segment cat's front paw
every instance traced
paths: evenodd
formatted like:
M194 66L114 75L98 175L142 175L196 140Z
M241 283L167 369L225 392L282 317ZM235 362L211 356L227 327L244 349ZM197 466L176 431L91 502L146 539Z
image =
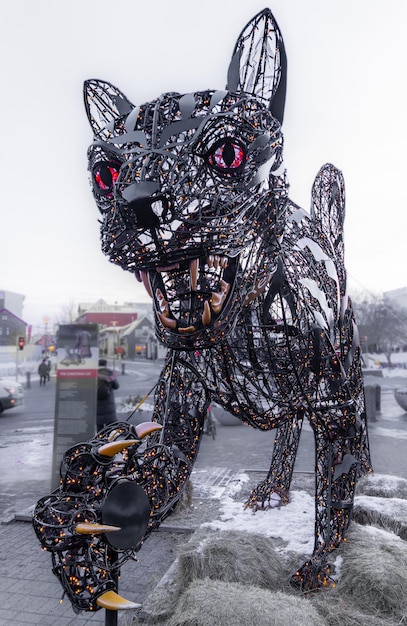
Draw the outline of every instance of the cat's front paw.
M275 487L270 480L267 479L261 483L254 489L252 491L248 499L245 504L245 508L250 508L255 512L259 510L265 510L278 507L285 505L289 502L288 492L284 489Z

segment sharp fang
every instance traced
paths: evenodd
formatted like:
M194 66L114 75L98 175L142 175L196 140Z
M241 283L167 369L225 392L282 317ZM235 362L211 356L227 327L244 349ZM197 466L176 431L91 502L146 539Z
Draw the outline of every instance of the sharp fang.
M194 332L195 330L195 326L191 326L187 327L179 327L178 330L181 333L187 333Z
M139 438L142 439L147 436L153 432L157 431L162 429L162 425L156 422L142 422L135 427L136 433Z
M211 313L210 306L208 301L205 301L204 306L204 310L202 316L202 323L206 326L210 324L211 320Z
M75 532L79 534L86 535L95 535L112 532L116 532L122 529L116 526L106 525L95 523L78 523L75 527Z
M220 265L224 270L228 265L228 261L227 257L220 257Z
M113 458L117 453L121 452L127 448L140 443L139 440L121 440L102 445L97 451L99 455L108 457Z
M165 299L163 294L160 289L156 288L156 295L160 308L161 313L166 317L169 317L169 308L168 301Z
M207 259L207 264L209 268L213 267L214 261L214 257L213 255L209 255Z
M153 297L153 295L150 282L149 276L147 271L141 271L141 278L144 286L148 294L152 299Z
M215 254L213 264L215 268L218 268L219 266L220 261L220 257L216 255Z
M199 266L199 259L194 259L190 261L189 267L190 271L191 289L192 291L196 291Z
M211 308L215 313L219 313L221 310L230 287L229 283L225 281L221 280L220 282L221 290L220 292L212 292L210 304Z
M97 597L96 603L101 607L112 611L117 610L136 609L140 609L142 605L127 600L111 590L104 593L98 598Z
M175 330L177 324L176 320L165 316L165 315L159 312L157 312L157 314L160 320L163 325L164 326L170 329Z
M215 313L219 313L222 308L222 306L224 298L222 298L222 294L215 292L212 293L211 302L211 308Z
M138 282L142 282L142 280L141 275L139 270L135 270L134 274L136 279Z

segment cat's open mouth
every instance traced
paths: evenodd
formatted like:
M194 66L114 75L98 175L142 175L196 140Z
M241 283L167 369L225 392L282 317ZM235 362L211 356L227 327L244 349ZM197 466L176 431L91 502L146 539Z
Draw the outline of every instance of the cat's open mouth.
M140 272L140 277L148 293L153 299L157 316L163 327L172 332L182 335L192 335L214 324L221 314L233 289L236 273L237 259L219 255L210 255L206 257L201 257L174 263L148 271L144 270Z

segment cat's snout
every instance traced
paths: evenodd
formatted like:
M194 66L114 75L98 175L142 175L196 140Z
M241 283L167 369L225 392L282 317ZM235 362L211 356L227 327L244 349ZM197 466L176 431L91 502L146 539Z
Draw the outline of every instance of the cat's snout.
M141 196L122 206L120 212L127 225L133 228L146 229L157 229L164 223L171 219L171 204L170 199L166 196L162 194L145 197Z

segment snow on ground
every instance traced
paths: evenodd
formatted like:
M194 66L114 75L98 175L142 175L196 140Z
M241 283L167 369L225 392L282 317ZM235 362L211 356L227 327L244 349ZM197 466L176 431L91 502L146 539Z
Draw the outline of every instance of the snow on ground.
M240 530L257 534L262 534L269 537L282 539L285 544L281 551L292 551L302 553L312 552L314 540L314 498L305 492L299 491L293 491L290 496L290 501L288 505L254 513L251 509L243 509L241 501L236 501L229 495L223 497L221 501L221 519L203 524L203 527L215 530ZM244 482L243 475L240 480L236 481L234 489L236 493L236 485L240 482Z
M294 552L301 554L312 554L314 542L314 532L315 508L314 497L303 491L291 491L290 496L290 502L285 506L254 512L250 509L243 509L241 501L236 501L229 495L224 495L221 500L221 512L220 519L205 523L201 527L223 531L243 531L264 535L268 537L282 540L284 545L278 550L282 553ZM355 504L365 505L369 504L370 509L374 508L383 515L397 518L401 507L406 507L406 500L401 500L397 498L377 498L370 496L356 496ZM238 476L233 488L233 492L235 495L237 485L243 486L246 475ZM397 477L374 475L375 480L385 479L398 481Z
M384 353L373 353L363 354L363 360L369 369L382 369L384 377L407 377L407 352L398 352L391 355L391 367L388 367L388 362Z
M390 499L386 499L384 507L384 501L382 497L361 495L355 497L355 504L370 510L370 511L396 519L402 518L407 520L407 500L395 497Z
M387 378L398 377L403 377L407 378L407 369L396 367L392 368L384 368L383 371L383 377Z

